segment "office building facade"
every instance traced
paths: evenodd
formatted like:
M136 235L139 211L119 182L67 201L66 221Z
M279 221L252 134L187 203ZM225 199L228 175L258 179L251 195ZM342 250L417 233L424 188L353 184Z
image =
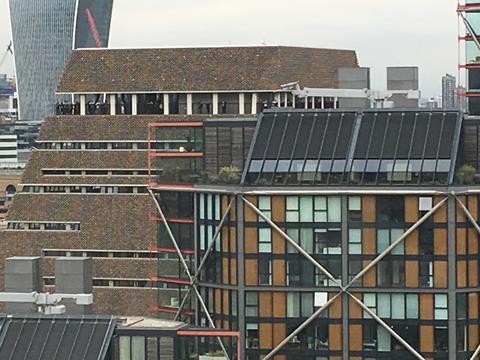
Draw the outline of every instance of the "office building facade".
M11 23L15 57L15 63L19 105L19 116L20 120L35 121L41 120L46 116L54 114L56 101L72 99L67 97L56 97L55 92L59 77L72 50L78 47L92 46L92 36L89 30L89 22L84 10L90 7L90 11L93 17L102 42L102 46L108 46L109 31L113 0L94 2L87 0L9 0L10 7Z
M442 109L454 109L458 106L456 101L457 97L456 90L457 88L456 77L455 77L447 73L442 79Z

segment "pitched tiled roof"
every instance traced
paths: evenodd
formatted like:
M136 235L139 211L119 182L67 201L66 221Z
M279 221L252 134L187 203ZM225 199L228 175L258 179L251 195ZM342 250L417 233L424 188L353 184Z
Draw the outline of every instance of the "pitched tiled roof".
M337 69L344 67L359 67L355 51L343 50L272 46L257 47L178 48L150 49L126 49L78 50L73 52L60 79L57 92L96 93L184 91L198 92L202 91L277 90L283 84L298 81L301 86L331 88L337 87Z

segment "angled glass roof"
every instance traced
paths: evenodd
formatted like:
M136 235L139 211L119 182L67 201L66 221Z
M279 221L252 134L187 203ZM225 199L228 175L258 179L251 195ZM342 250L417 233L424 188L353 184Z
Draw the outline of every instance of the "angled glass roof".
M105 359L109 344L114 330L115 322L111 317L103 316L72 316L64 315L52 316L32 315L0 317L0 359L10 359L14 360L35 359L42 360L61 359L80 360L97 359L101 360Z
M278 110L264 113L258 124L243 177L243 184L260 186L269 185L302 185L306 186L319 185L447 185L453 181L456 156L460 136L461 122L460 113L455 111L405 110L383 110L347 111L303 110Z

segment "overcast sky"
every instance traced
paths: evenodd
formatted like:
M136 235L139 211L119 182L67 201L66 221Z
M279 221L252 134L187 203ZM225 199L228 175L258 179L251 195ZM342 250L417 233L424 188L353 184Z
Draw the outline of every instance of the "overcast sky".
M304 0L300 1L279 0L115 0L110 47L145 47L247 45L289 45L349 49L356 50L360 65L372 68L373 88L385 89L385 67L418 65L420 69L420 85L424 98L441 94L441 76L448 72L457 75L457 31L456 0ZM8 0L0 0L0 59L10 39L10 29L8 15ZM0 69L0 73L13 73L13 62L10 58Z

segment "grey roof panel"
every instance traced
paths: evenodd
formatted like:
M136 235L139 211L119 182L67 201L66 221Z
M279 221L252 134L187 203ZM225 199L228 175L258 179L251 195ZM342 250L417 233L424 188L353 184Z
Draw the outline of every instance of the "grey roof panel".
M54 316L30 315L28 316L11 316L2 318L3 324L0 330L0 338L4 340L0 344L0 359L21 360L74 360L103 359L112 334L114 323L111 317L101 316Z

